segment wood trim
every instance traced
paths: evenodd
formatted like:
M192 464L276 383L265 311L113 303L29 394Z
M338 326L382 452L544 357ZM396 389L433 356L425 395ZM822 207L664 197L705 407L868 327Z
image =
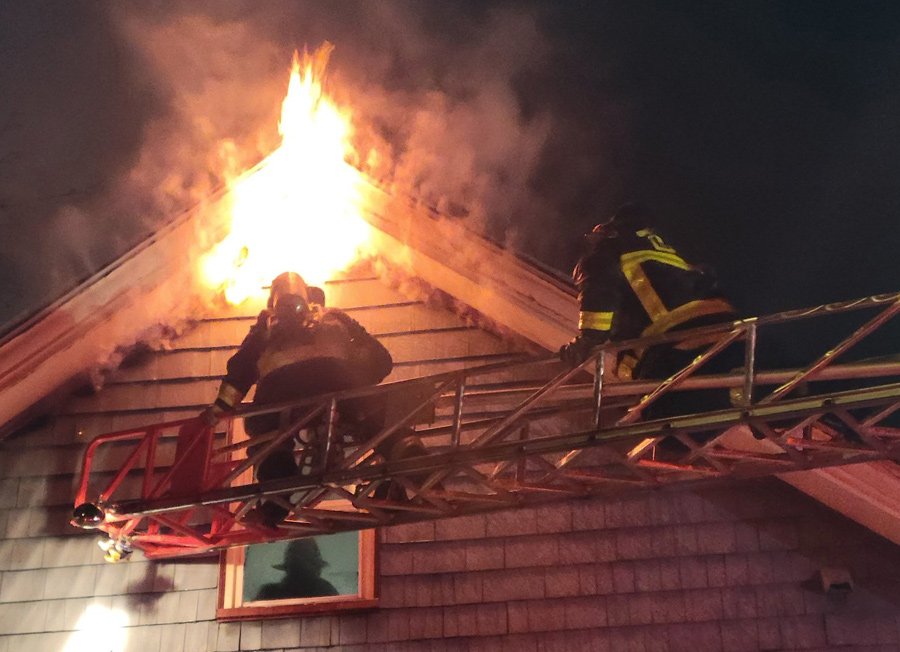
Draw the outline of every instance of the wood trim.
M780 475L779 478L829 507L895 543L900 545L900 480L895 469L891 469L893 462L872 462L839 467L826 468Z

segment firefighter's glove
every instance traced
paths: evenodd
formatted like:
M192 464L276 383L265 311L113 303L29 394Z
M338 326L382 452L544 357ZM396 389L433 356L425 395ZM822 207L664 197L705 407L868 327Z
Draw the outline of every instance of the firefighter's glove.
M224 407L219 402L215 402L203 410L199 415L199 419L205 424L210 427L214 427L217 425L225 411Z
M579 335L563 346L559 350L559 356L561 361L569 366L574 368L586 360L589 356L593 347L597 343L583 335Z

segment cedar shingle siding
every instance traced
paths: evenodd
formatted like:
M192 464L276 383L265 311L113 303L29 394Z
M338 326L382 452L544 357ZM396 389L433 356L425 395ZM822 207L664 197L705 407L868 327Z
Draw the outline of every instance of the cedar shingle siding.
M127 650L152 652L321 649L360 650L508 650L518 652L604 650L900 649L900 549L776 480L765 480L700 493L662 492L615 501L586 499L515 511L389 528L379 534L380 605L369 613L221 624L214 620L218 566L210 560L150 563L136 556L122 565L105 564L92 536L84 536L66 524L84 440L110 430L189 416L211 400L225 361L253 321L254 307L207 319L175 341L171 349L150 353L117 372L97 395L70 398L54 421L0 443L0 652L63 651L77 620L91 604L120 609L128 614ZM450 313L407 298L373 278L359 275L327 286L329 303L346 309L387 345L398 361L392 380L515 357L511 344L467 325ZM855 590L844 599L823 595L813 578L821 567L847 567L855 580Z

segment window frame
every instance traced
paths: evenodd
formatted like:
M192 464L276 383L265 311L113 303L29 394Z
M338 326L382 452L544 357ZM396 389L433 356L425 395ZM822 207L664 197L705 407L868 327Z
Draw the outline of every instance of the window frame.
M359 531L358 566L358 590L356 594L344 594L333 596L294 598L260 601L243 601L244 564L246 552L246 546L231 548L221 552L216 616L219 621L228 621L284 617L294 615L330 613L375 608L378 604L377 592L376 553L377 534L374 529Z

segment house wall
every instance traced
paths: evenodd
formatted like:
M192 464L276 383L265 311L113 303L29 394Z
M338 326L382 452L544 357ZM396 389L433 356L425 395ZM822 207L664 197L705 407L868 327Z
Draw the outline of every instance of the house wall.
M519 510L390 528L380 531L380 608L367 613L220 624L214 618L219 565L215 561L148 562L137 555L125 564L106 565L95 541L67 525L83 443L103 432L192 415L212 399L226 360L252 322L259 306L223 312L175 340L171 349L133 358L99 393L71 398L56 419L0 444L0 652L74 650L74 629L87 612L125 617L126 650L137 652L327 649L354 650L600 650L896 649L900 648L900 549L775 480L759 481L716 490L646 494L621 500L584 499ZM330 303L347 309L391 350L397 362L392 378L399 379L515 357L513 345L469 326L450 313L402 295L363 271L326 287ZM854 578L854 591L842 599L823 595L812 579L820 567L846 567Z

